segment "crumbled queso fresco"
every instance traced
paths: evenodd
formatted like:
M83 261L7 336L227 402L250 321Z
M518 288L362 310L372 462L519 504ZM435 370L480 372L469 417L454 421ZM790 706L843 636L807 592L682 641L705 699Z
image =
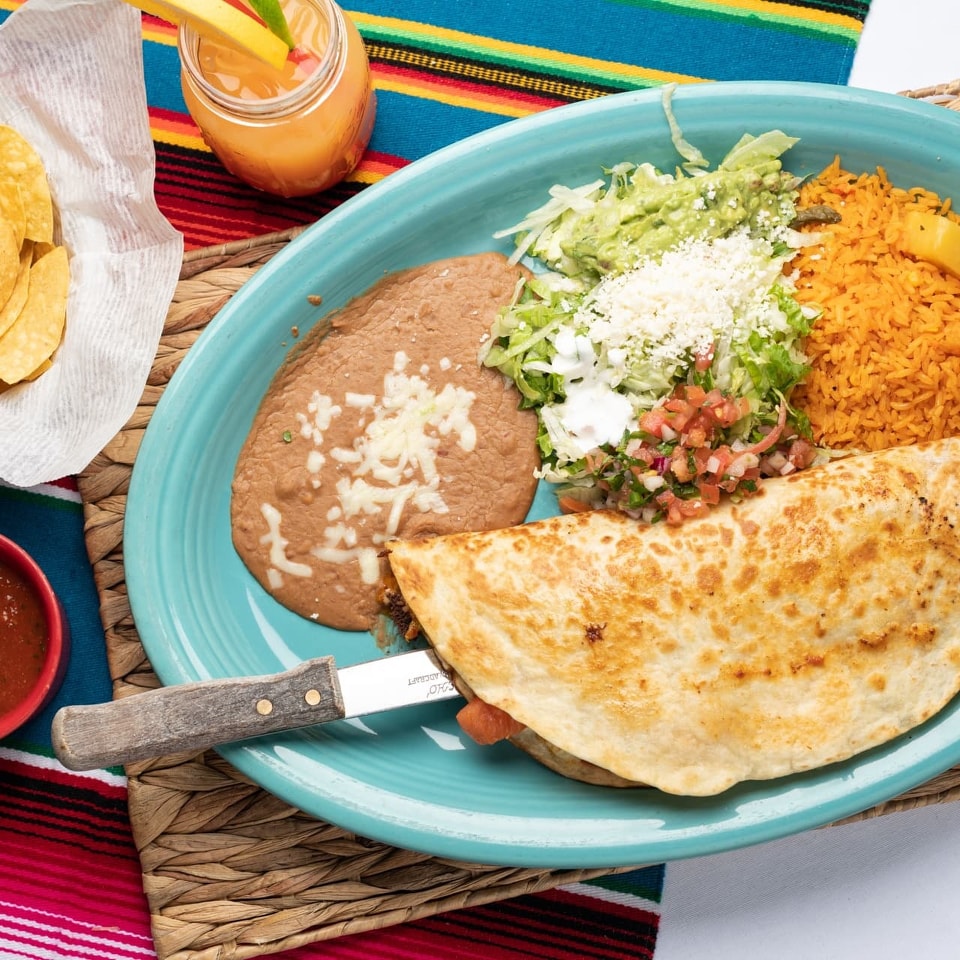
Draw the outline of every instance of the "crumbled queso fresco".
M632 271L602 280L576 314L575 323L589 326L591 341L662 364L676 366L691 354L705 353L718 340L742 339L752 328L765 335L784 326L784 317L770 289L780 272L780 262L772 259L770 243L739 233L715 240L689 240L677 248L664 253L659 260L649 258Z

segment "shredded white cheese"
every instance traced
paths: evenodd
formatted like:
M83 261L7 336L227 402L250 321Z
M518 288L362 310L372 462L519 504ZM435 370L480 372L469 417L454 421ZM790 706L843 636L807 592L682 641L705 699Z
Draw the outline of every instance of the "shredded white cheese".
M296 418L301 426L300 432L303 437L312 440L315 446L320 447L323 442L323 434L330 426L334 417L342 413L342 408L334 404L330 397L322 394L315 390L307 407L307 413L297 413Z
M270 567L268 574L272 586L277 589L282 583L282 574L286 573L297 577L307 577L311 575L312 571L309 565L292 561L288 559L285 552L288 542L280 533L281 515L279 510L270 503L261 503L261 513L268 525L268 532L260 538L260 542L268 547L268 552Z
M410 358L400 350L395 354L393 368L384 376L382 395L348 392L343 399L346 407L367 413L351 446L324 448L325 435L334 419L344 412L330 397L314 391L305 414L297 414L301 434L313 442L305 465L314 487L320 486L319 472L328 457L350 470L336 484L336 504L327 511L323 540L311 549L311 555L324 562L341 563L358 560L364 582L374 583L380 574L376 549L368 544L382 544L397 534L406 508L445 514L449 509L443 499L437 466L438 450L447 437L469 452L476 447L477 434L469 415L475 394L448 381L438 391L419 375L406 373ZM276 507L265 503L262 509L270 531L262 540L270 549L271 579L282 573L306 577L312 573L310 566L289 561L284 553L287 543L279 534L281 516ZM357 525L368 517L378 517L372 532L364 523L366 543L361 543ZM450 360L439 365L448 370Z

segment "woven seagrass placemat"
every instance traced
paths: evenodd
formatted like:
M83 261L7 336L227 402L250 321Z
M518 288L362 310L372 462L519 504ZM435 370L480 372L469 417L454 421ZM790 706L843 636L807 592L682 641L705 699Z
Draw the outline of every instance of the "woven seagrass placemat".
M242 960L356 932L367 931L451 910L535 892L615 871L605 870L555 871L493 867L427 856L359 837L294 809L252 783L212 751L142 762L128 767L130 821L140 858L156 949L161 960ZM149 419L175 369L211 319L244 283L302 230L298 229L187 253L152 369L139 406L127 424L77 479L84 502L86 541L96 580L115 699L159 685L134 627L126 591L122 549L123 518L132 466ZM908 793L848 819L854 820L923 805L960 799L959 766ZM959 83L906 94L952 100L960 108Z

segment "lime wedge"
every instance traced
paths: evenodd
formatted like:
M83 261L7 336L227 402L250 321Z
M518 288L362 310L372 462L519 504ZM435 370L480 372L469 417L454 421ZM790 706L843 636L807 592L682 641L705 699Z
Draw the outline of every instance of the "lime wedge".
M149 14L174 24L187 23L201 35L210 38L224 40L278 69L282 69L291 47L270 29L259 22L252 15L238 9L226 0L125 0L131 5Z
M285 14L278 0L248 0L252 8L264 22L269 29L287 45L288 49L292 50L296 45L289 28Z

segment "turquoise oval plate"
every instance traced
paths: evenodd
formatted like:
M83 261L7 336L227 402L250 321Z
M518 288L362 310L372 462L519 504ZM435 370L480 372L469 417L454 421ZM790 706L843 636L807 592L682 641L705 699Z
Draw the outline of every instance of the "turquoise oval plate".
M445 256L499 248L491 236L543 201L551 184L587 182L620 160L650 161L669 170L676 162L658 90L608 96L509 122L420 160L362 192L309 228L254 275L217 315L181 364L158 404L136 460L126 510L124 552L127 584L138 632L163 684L280 671L308 657L331 653L342 666L383 655L370 634L337 632L304 620L277 605L247 573L232 547L229 517L230 484L237 456L260 400L289 346L291 327L306 329L318 317L307 296L321 294L326 309L337 308L388 272ZM880 803L960 762L960 705L955 701L922 728L847 762L775 781L746 783L713 798L681 798L650 790L593 787L557 776L508 745L480 749L457 734L456 701L375 715L222 747L219 752L236 768L296 808L369 838L435 855L485 863L550 868L616 867L714 853L822 825ZM787 167L797 174L817 173L839 154L848 170L871 170L880 163L898 186L922 185L948 196L960 188L960 116L940 108L889 95L819 85L751 82L690 85L677 89L673 107L686 137L715 163L743 133L779 128L801 140L787 157ZM552 512L551 494L541 490L534 512Z

